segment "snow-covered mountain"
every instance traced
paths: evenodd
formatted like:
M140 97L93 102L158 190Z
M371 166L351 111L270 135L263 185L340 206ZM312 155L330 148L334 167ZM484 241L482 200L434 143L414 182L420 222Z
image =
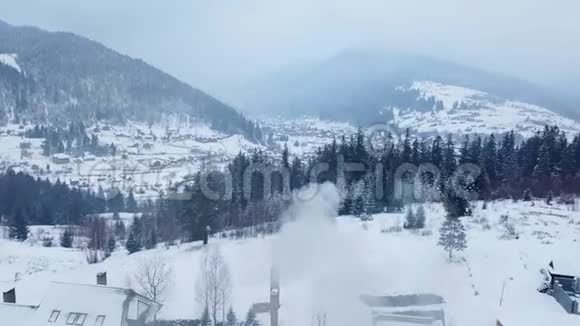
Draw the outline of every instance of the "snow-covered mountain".
M415 81L408 87L398 87L398 91L415 99L409 106L399 107L391 106L386 109L387 115L391 118L394 125L402 129L409 128L420 133L488 134L495 133L501 133L512 129L522 137L529 137L546 125L557 125L570 136L580 132L580 123L543 107L518 101L509 100L478 90L430 81Z
M162 114L184 114L206 121L213 129L230 134L243 134L252 137L254 125L236 110L196 88L192 87L138 59L130 58L91 40L69 33L44 31L36 28L13 26L0 21L0 123L26 119L41 123L66 123L71 120L124 122L128 120L157 121Z
M347 121L363 126L385 120L385 116L380 114L385 107L395 107L400 109L413 108L422 103L416 103L419 95L411 92L401 92L399 87L403 85L408 88L416 81L432 81L445 85L452 85L487 93L486 99L497 107L497 101L504 101L508 107L513 102L523 102L543 107L572 119L580 119L577 100L542 86L515 78L434 58L406 53L396 53L391 51L354 49L344 51L335 56L311 62L292 65L247 85L233 94L231 101L244 110L265 113L274 112L294 117L305 115L319 116L323 119ZM544 119L544 113L538 117Z

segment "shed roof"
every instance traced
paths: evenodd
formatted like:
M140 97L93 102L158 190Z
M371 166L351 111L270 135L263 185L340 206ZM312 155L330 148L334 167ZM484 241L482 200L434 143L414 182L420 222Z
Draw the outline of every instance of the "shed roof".
M15 304L4 303L0 303L0 321L3 326L15 326L26 325L32 318L37 308L36 306L31 306Z

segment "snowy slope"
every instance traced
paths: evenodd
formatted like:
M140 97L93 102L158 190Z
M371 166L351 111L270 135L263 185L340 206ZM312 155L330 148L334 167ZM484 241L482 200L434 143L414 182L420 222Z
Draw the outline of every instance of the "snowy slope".
M22 72L21 68L17 63L17 54L12 54L0 53L0 64L3 64L13 68L14 69L20 73Z
M399 92L415 92L419 94L417 100L426 100L433 99L443 105L423 110L396 107L388 108L393 114L393 121L396 126L404 129L409 128L425 133L477 133L481 134L500 133L512 130L524 137L532 136L537 130L541 130L546 124L557 125L569 135L573 135L580 131L580 123L560 115L543 107L517 101L513 101L497 97L481 91L429 81L416 81L409 87L398 87Z
M101 186L106 190L114 186L126 193L131 189L140 197L152 197L156 198L174 184L182 182L184 178L198 172L203 164L212 168L221 169L235 156L241 152L247 152L253 149L260 149L272 154L266 147L250 142L241 135L227 135L211 129L207 123L183 118L180 120L169 117L162 123L149 125L144 123L130 121L124 126L98 124L87 128L87 133L97 135L102 146L115 145L118 155L97 157L89 154L78 157L70 157L70 163L56 164L52 158L43 155L42 147L43 139L31 139L23 137L24 131L34 126L9 124L0 127L0 174L9 168L55 182L59 179L79 188L94 190ZM21 144L29 144L29 149L24 152L21 148Z
M140 198L149 197L158 198L159 194L197 172L203 167L221 170L240 152L247 153L253 150L261 150L267 155L275 157L280 155L285 144L289 147L290 155L306 157L313 154L320 147L355 131L354 127L346 123L338 123L309 118L299 119L290 121L272 118L260 120L260 124L271 136L267 144L252 143L239 134L229 135L213 130L208 123L182 115L166 115L160 123L148 124L137 121L128 121L125 126L102 124L96 124L87 128L87 134L97 136L102 146L115 145L117 155L96 157L90 154L79 157L71 157L68 164L55 164L52 158L43 155L42 144L44 139L30 139L24 137L25 130L35 127L30 124L8 124L0 127L0 173L9 168L55 182L58 179L80 188L95 190L101 185L105 191L114 186L127 193L131 188ZM20 146L25 144L30 146L25 152Z
M349 123L336 121L324 120L317 118L306 116L299 118L293 119L278 117L263 117L259 118L260 124L272 132L275 143L279 148L283 148L284 144L288 146L290 154L302 157L307 157L314 154L317 150L325 145L332 143L333 139L340 141L341 137L348 137L356 132L356 127Z
M539 270L553 260L557 271L565 273L580 273L580 264L576 255L580 233L580 213L577 208L564 206L546 206L542 203L514 203L510 201L490 203L485 211L478 202L474 216L465 220L469 241L469 248L458 256L457 263L449 263L444 252L437 245L437 229L444 214L439 204L427 205L427 229L434 233L388 232L390 227L403 224L404 214L381 214L365 224L351 217L331 218L338 197L335 191L326 189L320 192L314 199L298 205L290 212L291 220L278 236L243 240L211 240L210 248L219 247L233 275L233 307L241 317L252 303L268 301L269 273L273 251L279 257L281 273L281 325L310 325L313 317L323 313L328 315L329 325L370 325L371 310L361 305L358 296L362 294L385 295L431 293L444 296L448 325L494 326L497 316L524 317L532 311L545 319L557 320L564 314L551 298L536 292L540 277ZM86 265L81 252L62 248L45 248L0 240L0 284L9 284L16 272L22 273L22 280L16 283L19 302L25 304L38 304L50 281L65 281L94 284L96 272L108 271L111 286L136 287L132 277L139 262L146 257L162 255L173 269L173 283L166 296L160 318L197 318L201 313L195 297L195 284L199 271L199 263L207 249L196 243L147 251L128 256L120 250L102 264ZM502 240L503 228L499 221L506 213L520 234L520 240ZM503 308L498 307L503 286L505 290Z

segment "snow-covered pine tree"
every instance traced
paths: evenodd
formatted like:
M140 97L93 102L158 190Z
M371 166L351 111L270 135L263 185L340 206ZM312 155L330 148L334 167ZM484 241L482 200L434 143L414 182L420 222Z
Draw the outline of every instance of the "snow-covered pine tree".
M148 249L154 249L158 242L157 228L152 228L149 233L146 239L145 240L145 248Z
M554 193L551 191L549 191L546 197L546 201L545 199L547 205L551 206L554 198Z
M111 235L111 236L108 237L107 244L107 253L110 254L115 250L116 246L116 242L115 237Z
M526 189L525 191L524 189L523 196L523 201L527 202L531 202L532 200L532 196L531 191L530 189Z
M422 229L425 227L426 217L424 206L420 205L417 210L416 214L415 215L415 228L418 229Z
M552 171L551 168L552 164L551 159L551 153L549 144L544 143L540 148L536 166L534 168L533 172L533 176L538 177L546 177L550 175Z
M236 326L238 322L237 321L237 317L232 307L230 307L227 314L226 319L226 326Z
M411 206L408 206L406 212L406 214L404 226L405 229L414 229L416 226L416 218Z
M443 205L447 213L447 216L457 218L471 215L471 210L469 202L464 198L456 194L450 182L446 182L442 187L442 195Z
M352 200L351 209L351 214L358 217L362 216L364 212L364 204L365 192L364 181L361 180L355 184L351 193Z
M364 200L363 195L358 195L354 200L352 207L352 215L359 217L360 217L363 215L364 211Z
M73 231L70 229L66 229L61 235L60 239L60 243L61 247L66 248L71 248L73 244L74 236Z
M244 326L259 326L260 324L256 317L256 313L250 308L247 314L245 324Z
M453 217L447 216L441 226L440 231L440 238L438 244L439 246L443 247L445 251L447 251L449 255L449 259L453 259L453 253L456 251L462 251L467 248L467 243L465 229L459 217Z
M376 195L374 185L374 179L370 176L365 178L364 187L363 210L363 217L366 221L372 219L372 214L375 213L376 205Z
M126 210L129 212L135 213L137 211L138 207L138 205L135 199L133 191L131 190L128 195L127 199L126 200Z
M117 239L124 240L126 236L126 229L123 221L119 220L118 219L115 223L114 230L114 234Z
M455 190L450 182L442 184L442 192L443 204L446 210L447 215L440 229L440 237L438 245L443 247L449 254L449 258L452 259L454 251L463 251L467 246L465 230L460 218L471 214L471 210L469 206L469 202L464 198L456 194Z
M143 235L142 228L142 224L140 220L137 216L134 216L132 226L131 224L129 235L126 242L126 248L130 254L140 251L142 248L142 239Z
M27 222L23 215L19 213L16 213L10 222L9 229L9 237L18 241L24 241L28 239L29 230Z

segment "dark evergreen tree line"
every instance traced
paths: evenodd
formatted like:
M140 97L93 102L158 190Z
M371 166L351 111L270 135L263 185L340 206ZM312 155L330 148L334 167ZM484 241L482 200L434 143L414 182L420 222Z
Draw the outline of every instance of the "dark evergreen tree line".
M359 163L366 168L362 171L346 173L344 177L346 190L350 194L345 202L343 213L351 213L357 211L356 202L366 201L366 188L359 183L367 184L378 175L382 175L385 181L381 190L385 194L376 200L376 209L399 207L405 202L417 200L412 194L418 184L433 184L437 179L435 199L441 200L442 185L448 182L460 165L471 164L479 168L481 173L477 179L461 183L465 190L474 194L474 198L489 200L504 198L522 199L526 193L539 197L544 197L550 194L576 194L580 193L580 141L580 134L569 141L567 136L556 126L546 126L543 131L539 131L532 137L517 143L514 131L498 136L492 134L487 137L475 136L467 136L457 143L450 137L445 139L439 136L429 139L412 137L408 132L400 142L395 142L390 134L383 138L384 149L377 155L371 155L367 151L367 140L362 130L349 138L343 137L339 144L335 142L320 149L315 158L310 161L308 170L323 163L329 163L328 171L318 175L318 182L336 182L339 158L351 163ZM407 162L418 167L426 163L433 164L440 172L439 176L410 170L401 176L403 183L402 196L395 196L395 176L397 169ZM376 169L377 166L381 169L379 174Z
M185 192L165 194L158 199L139 206L131 193L126 199L122 195L104 200L103 194L93 195L69 188L61 183L53 184L10 172L0 178L0 212L5 218L22 214L29 223L50 224L78 224L83 216L94 212L127 210L143 213L141 230L131 240L137 248L150 247L159 241L200 240L210 233L276 223L289 202L288 191L299 189L316 176L313 181L337 183L344 198L340 213L364 217L383 210L397 210L414 201L433 200L445 202L446 198L463 198L447 191L455 182L475 198L490 200L503 198L526 199L563 194L580 194L580 142L580 134L570 141L556 126L548 126L528 139L518 142L513 132L500 135L472 136L457 140L447 137L417 138L407 132L400 142L387 133L379 143L382 147L369 152L369 140L362 130L321 147L314 156L307 159L291 158L287 149L277 156L270 156L259 150L238 154L227 167L227 173L202 171L194 176L187 186ZM451 178L458 168L469 163L481 171L477 179ZM394 172L407 162L413 165L432 164L440 173L435 175L430 171L408 169L399 176ZM340 166L345 163L357 163L363 168L342 174ZM463 202L453 207L467 207Z
M161 239L201 240L208 225L213 232L275 222L288 203L289 197L285 196L288 184L290 190L299 189L315 176L315 182L339 183L344 199L339 213L364 217L380 211L400 210L408 203L427 200L444 201L452 194L447 190L455 183L474 199L491 200L504 198L527 199L531 196L544 197L550 194L580 194L580 151L580 134L571 141L555 126L548 126L528 139L518 142L514 133L510 132L500 135L470 136L457 140L450 137L417 138L407 132L400 142L387 133L381 141L382 147L369 154L367 137L362 130L350 136L345 136L317 150L316 154L307 160L290 157L286 148L279 157L270 157L260 151L238 154L228 166L227 172L231 177L231 192L226 191L227 179L222 172L202 173L197 175L186 191L186 200L172 200L171 196L159 200L152 209L160 222L159 233ZM475 180L462 177L452 179L457 169L470 163L480 173ZM396 170L406 162L418 167L424 164L432 164L440 173L410 169L396 177ZM340 163L359 163L362 169L341 174ZM271 172L271 184L264 183L268 173L247 173L252 167ZM217 193L217 198L209 199L201 184ZM398 182L402 184L398 190L394 185ZM464 196L452 195L459 200ZM382 178L383 182L377 183L377 178Z
M87 133L86 128L82 121L71 121L66 129L53 126L47 126L37 125L33 128L25 131L25 137L30 138L40 138L44 139L42 145L43 155L48 156L60 153L67 153L76 156L80 156L86 152L92 153L96 155L106 155L111 154L114 149L109 146L103 146L99 145L98 135Z
M53 184L46 180L36 179L24 173L16 173L12 170L8 170L5 174L0 174L0 219L10 225L23 222L27 225L35 224L40 225L80 225L84 216L95 213L101 213L105 211L106 202L94 194L71 187L59 181ZM123 202L123 196L119 195L119 199Z

